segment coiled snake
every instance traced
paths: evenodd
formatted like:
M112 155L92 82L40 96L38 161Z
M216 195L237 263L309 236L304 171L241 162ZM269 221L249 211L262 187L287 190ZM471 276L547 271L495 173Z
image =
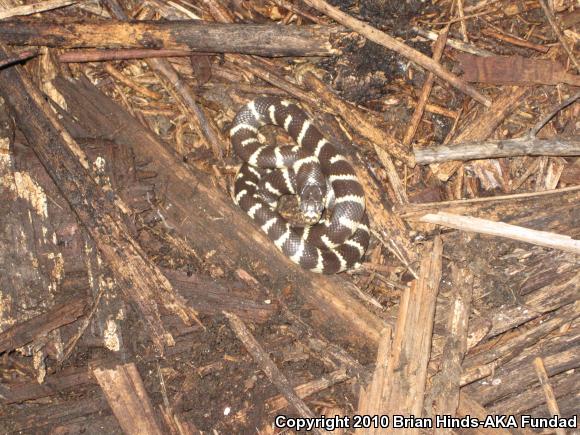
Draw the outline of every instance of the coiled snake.
M234 200L261 228L281 251L293 261L306 269L319 273L331 274L358 267L369 243L368 218L366 214L364 192L352 166L319 131L302 109L295 104L276 97L260 97L245 105L235 116L230 132L231 141L235 151L245 162L236 176L234 187ZM292 225L276 211L278 200L282 195L297 195L302 212L310 224L305 226ZM259 128L268 124L282 126L298 145L275 146L260 143L258 136ZM324 208L328 211L321 219Z

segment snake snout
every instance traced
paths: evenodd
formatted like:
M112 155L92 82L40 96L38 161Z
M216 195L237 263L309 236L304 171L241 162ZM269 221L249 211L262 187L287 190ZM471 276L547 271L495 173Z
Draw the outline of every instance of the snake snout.
M324 211L324 205L326 201L325 194L319 185L306 185L299 196L300 209L305 219L310 223L315 223L319 221L323 211Z

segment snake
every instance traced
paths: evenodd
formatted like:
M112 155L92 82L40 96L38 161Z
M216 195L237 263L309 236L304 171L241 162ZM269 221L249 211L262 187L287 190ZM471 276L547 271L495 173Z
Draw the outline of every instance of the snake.
M369 243L370 235L368 217L366 211L364 190L350 162L330 141L326 139L311 119L297 104L279 97L263 96L248 102L236 114L230 127L230 138L234 152L244 161L235 178L233 192L234 202L247 213L283 254L304 269L317 273L332 274L359 267ZM296 195L306 225L293 224L283 217L277 209L280 198L285 195ZM261 143L259 130L266 125L281 126L297 144L277 145Z

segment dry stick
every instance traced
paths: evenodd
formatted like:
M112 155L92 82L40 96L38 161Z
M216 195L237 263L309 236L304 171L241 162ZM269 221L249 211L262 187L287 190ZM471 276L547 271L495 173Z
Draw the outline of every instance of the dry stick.
M447 38L446 45L459 51L465 52L484 57L491 56L495 54L490 51L479 48L471 44L463 43L465 42L455 39ZM419 35L430 40L435 41L439 38L439 34L433 31L428 31L413 25L412 30Z
M481 33L499 40L518 46L527 48L544 53L547 53L551 47L544 45L536 44L524 39L508 34L499 31L495 29L485 28L487 29L483 29Z
M457 0L457 9L460 21L461 31L463 38L464 42L469 43L469 41L467 33L467 28L465 18L463 0Z
M416 162L421 165L451 161L464 161L480 159L520 156L580 156L580 135L569 138L554 138L546 140L534 138L523 138L504 140L476 142L433 147L426 149L415 149L415 155Z
M564 36L557 22L555 17L552 12L546 4L544 0L538 0L549 22L549 23L561 44L567 53L570 59L578 71L580 72L580 65L572 49L569 45Z
M243 322L234 314L224 312L224 315L228 318L230 326L254 360L286 399L298 412L301 417L306 418L315 418L314 414L302 400L298 397L287 378L282 374L278 368L251 333ZM327 432L319 429L313 429L317 433L325 433Z
M427 212L437 212L444 208L447 209L451 208L456 209L459 207L471 207L479 204L494 203L498 204L503 203L510 203L529 198L533 198L534 202L539 197L564 194L570 192L574 193L580 191L580 186L571 186L565 188L545 191L521 193L506 195L501 195L490 197L444 201L416 204L412 204L405 206L400 210L396 210L398 215L407 220L415 220L419 218Z
M124 433L131 435L161 435L164 431L159 426L155 418L155 412L138 371L134 363L117 366L115 369L97 368L93 369L93 373L105 395L107 401Z
M548 377L543 361L541 357L534 358L534 367L538 376L541 385L542 385L548 408L552 416L557 416L561 415L559 409L554 392L550 383ZM566 431L562 428L556 428L555 432L559 435L566 435Z
M427 70L432 72L442 79L447 82L460 91L470 96L487 107L491 106L491 101L486 97L480 93L473 87L448 71L434 60L392 37L365 23L352 17L327 3L323 0L305 0L305 3L332 18L341 24L359 33L368 39L389 49L394 51L419 65Z
M196 52L189 50L167 49L110 49L108 50L89 49L85 50L80 50L68 51L58 56L58 61L62 63L76 63L93 62L115 60L143 59L148 58L179 57L205 56L215 54L211 53Z
M128 87L141 94L152 99L157 100L161 99L162 95L145 87L137 84L132 80L127 77L119 71L111 64L106 64L104 68L107 73Z
M483 112L477 119L461 132L458 135L453 142L478 141L484 140L491 136L496 129L501 123L518 105L528 92L528 88L522 87L519 88L515 87L510 90L512 91L497 98L493 103L492 107ZM455 161L450 161L439 164L432 164L431 169L440 181L447 181L457 170L461 166L461 162Z
M351 375L347 374L346 369L340 369L332 372L317 379L294 387L294 390L298 396L302 399L341 383L351 378ZM289 404L285 397L280 394L265 401L266 407L270 414L278 413Z
M90 309L84 319L83 318L79 328L77 330L67 342L63 349L62 356L59 358L58 365L61 368L63 364L68 358L75 348L76 344L80 339L90 324L99 306L102 297L108 286L101 285L97 294L94 298L93 298Z
M227 147L221 137L216 126L206 116L204 110L196 103L194 95L190 87L184 82L179 74L170 63L165 59L153 58L146 61L148 65L156 74L161 81L165 88L180 105L185 115L190 114L196 122L200 129L202 134L211 148L216 158L221 158L224 151ZM153 11L146 6L143 10L145 17L148 18L153 15ZM116 17L125 21L128 17L124 14Z
M573 103L580 98L580 91L567 99L556 105L543 117L537 123L530 131L528 136L534 138L537 134L557 113Z
M551 232L539 231L526 228L501 222L496 222L485 219L459 215L448 213L440 212L436 214L427 214L420 218L421 222L436 224L458 229L464 231L468 231L502 237L534 244L576 254L580 254L580 240L575 240L568 236L563 235Z
M225 55L226 60L232 62L243 70L284 91L290 95L315 107L319 107L319 101L299 87L273 72L270 69L264 62L257 58L253 58L248 56L236 55Z
M330 56L340 53L330 43L330 39L346 34L345 29L338 26L281 26L274 24L228 24L210 23L190 20L184 21L139 21L127 22L110 20L89 22L77 21L69 22L37 21L7 20L0 27L0 42L15 45L35 45L64 48L154 48L187 49L200 52L229 53L244 53L271 57L288 56Z
M34 3L34 4L18 6L10 8L11 9L0 10L0 20L11 17L18 16L29 15L42 12L64 7L74 4L78 2L78 0L49 0L38 3Z
M402 143L407 146L411 144L423 116L425 107L434 83L435 75L431 72L429 72L424 84L414 112L404 137ZM437 62L439 62L442 56L446 43L449 30L449 26L447 26L439 35L433 47L433 59Z
M150 59L146 62L156 73L164 85L167 91L171 94L175 101L179 102L184 112L191 114L197 122L204 137L212 149L214 156L220 159L223 155L224 151L227 147L221 138L217 128L211 120L206 116L204 110L196 103L194 95L190 87L184 82L179 74L166 59Z
M12 65L34 57L39 54L39 50L27 50L29 51L22 52L16 55L11 56L5 59L0 59L0 70L4 67Z

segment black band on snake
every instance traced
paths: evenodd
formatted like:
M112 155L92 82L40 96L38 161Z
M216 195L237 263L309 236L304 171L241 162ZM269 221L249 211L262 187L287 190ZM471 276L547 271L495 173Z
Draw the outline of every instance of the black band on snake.
M235 152L245 161L235 179L234 200L261 228L282 252L294 262L306 269L319 273L331 274L358 267L369 243L368 217L365 212L364 192L350 163L326 140L301 108L294 104L276 97L261 97L247 104L238 113L233 122L230 135ZM291 224L276 211L278 199L286 194L297 195L302 212L311 225L303 227ZM258 138L258 129L268 123L283 127L298 145L277 146L261 144ZM320 219L326 207L327 211L325 218Z

